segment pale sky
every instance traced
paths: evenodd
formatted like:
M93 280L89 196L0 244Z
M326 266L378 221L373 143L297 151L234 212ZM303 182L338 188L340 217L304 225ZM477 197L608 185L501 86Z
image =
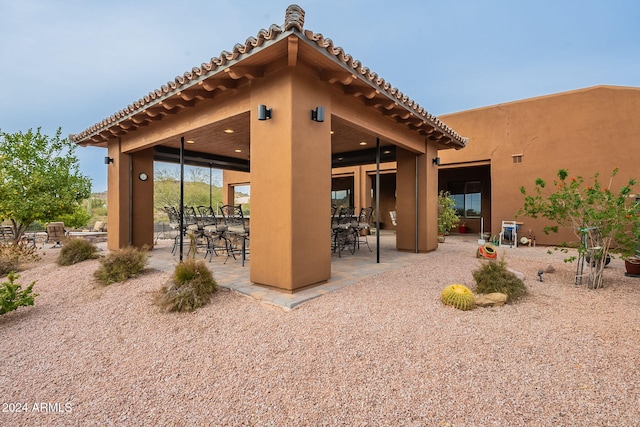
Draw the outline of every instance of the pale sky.
M78 133L118 111L189 70L217 56L274 24L283 25L286 7L294 2L305 10L305 29L322 34L434 115L438 115L598 85L640 86L640 3L636 0L411 0L393 1L371 0L302 0L297 2L277 0L113 0L108 2L85 0L0 0L0 80L4 84L0 101L0 131L11 133L41 127L43 132L52 136L59 126L65 136ZM93 180L93 191L106 191L105 149L78 147L82 172Z

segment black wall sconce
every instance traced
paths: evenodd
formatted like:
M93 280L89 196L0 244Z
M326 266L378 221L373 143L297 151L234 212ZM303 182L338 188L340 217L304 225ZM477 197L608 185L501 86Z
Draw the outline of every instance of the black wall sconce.
M312 110L311 111L311 120L318 122L324 122L324 107L320 106L316 107L316 109Z
M104 164L108 165L109 164L114 163L114 159L107 156L104 159Z
M272 117L272 109L268 109L265 104L260 104L258 107L258 120L264 121L263 120L271 119Z
M435 165L439 166L440 164L440 158L438 157L436 157L432 159L432 163Z

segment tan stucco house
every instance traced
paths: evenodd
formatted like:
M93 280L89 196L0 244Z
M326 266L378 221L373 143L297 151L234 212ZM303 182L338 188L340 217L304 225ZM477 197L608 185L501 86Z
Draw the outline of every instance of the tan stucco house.
M516 215L523 206L522 186L532 191L536 177L552 182L560 168L567 169L572 176L581 176L588 179L598 172L606 181L615 167L620 170L613 186L623 186L630 177L638 178L640 167L640 87L597 86L562 93L510 102L441 116L442 120L470 139L471 143L463 150L439 150L438 188L454 195L467 233L479 233L483 231L491 238L500 232L502 221L516 221L519 225L518 236L535 239L536 244L553 245L565 242L576 242L577 238L571 230L566 229L557 234L544 234L543 228L546 222ZM369 206L373 202L370 194L375 168L369 164L333 169L333 189L346 189L352 196L352 202L357 206ZM395 192L402 185L396 182L396 163L383 163L380 190L380 204L384 228L393 228L388 212L395 209L397 203ZM398 218L400 224L405 221L400 211ZM227 182L233 183L232 173Z
M527 99L446 115L441 118L473 141L466 149L455 152L449 150L440 152L439 188L456 192L464 191L481 193L481 216L474 208L465 220L470 232L479 232L480 217L484 218L485 230L498 231L503 220L514 220L524 201L520 186L532 191L536 177L551 183L561 168L567 169L571 176L581 176L587 179L598 173L605 183L615 167L620 170L612 186L616 189L624 185L629 178L640 176L640 87L597 86L567 92ZM531 234L538 244L556 244L578 241L572 230L564 230L557 234L546 235L542 230L546 222L518 216L517 221L522 223L520 235L526 237Z
M468 140L321 35L304 29L304 12L298 5L287 7L284 26L275 25L179 77L102 121L71 137L78 144L108 148L108 249L153 244L153 160L173 161L234 171L245 182L250 175L251 191L251 249L250 280L255 283L291 291L328 280L331 275L330 214L333 168L346 164L352 168L375 162L374 147L384 165L394 162L394 208L402 219L397 228L397 248L401 250L430 251L437 248L437 213L438 167L434 160L444 150L465 148Z

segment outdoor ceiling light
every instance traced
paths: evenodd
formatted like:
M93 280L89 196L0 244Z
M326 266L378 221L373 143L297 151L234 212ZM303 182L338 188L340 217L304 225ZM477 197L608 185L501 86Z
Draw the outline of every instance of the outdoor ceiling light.
M262 104L261 103L258 107L258 120L265 121L263 120L271 119L272 117L272 109L268 109L266 105Z
M324 107L320 106L317 106L315 110L311 110L311 120L318 122L324 122Z
M439 166L440 164L440 158L438 157L436 157L432 159L432 163L435 165Z
M104 164L109 165L107 164L114 163L114 159L110 157L106 156L104 159Z

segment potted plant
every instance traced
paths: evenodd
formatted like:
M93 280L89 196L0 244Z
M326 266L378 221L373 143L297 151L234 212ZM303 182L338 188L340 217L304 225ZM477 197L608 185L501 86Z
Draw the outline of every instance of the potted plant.
M445 236L459 221L459 219L454 208L455 204L454 199L450 197L450 193L441 190L438 195L438 238L439 242L444 242Z
M637 185L636 179L630 179L621 187L614 187L613 183L618 171L617 167L613 171L607 184L600 183L598 172L587 183L581 176L569 178L568 172L562 169L557 172L558 179L553 182L553 187L548 188L546 182L539 178L535 181L534 191L528 194L523 186L520 190L525 197L524 206L519 213L533 218L544 217L555 224L544 227L545 233L558 231L559 226L571 227L580 241L577 254L591 260L587 264L590 270L588 287L597 289L603 286L603 270L611 253L618 253L623 259L632 261L636 258L640 225L640 211L638 199L632 195ZM570 257L565 261L573 261L579 257Z
M634 277L640 277L640 254L636 254L635 256L631 257L625 258L624 262L625 262L626 275Z

